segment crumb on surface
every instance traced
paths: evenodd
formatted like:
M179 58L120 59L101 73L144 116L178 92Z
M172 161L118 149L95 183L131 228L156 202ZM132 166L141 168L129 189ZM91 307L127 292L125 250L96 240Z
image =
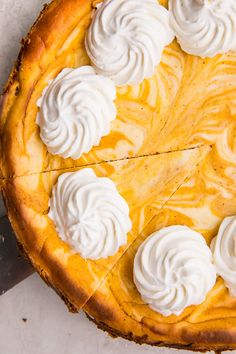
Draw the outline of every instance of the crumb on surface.
M22 318L22 322L26 323L27 322L27 318Z

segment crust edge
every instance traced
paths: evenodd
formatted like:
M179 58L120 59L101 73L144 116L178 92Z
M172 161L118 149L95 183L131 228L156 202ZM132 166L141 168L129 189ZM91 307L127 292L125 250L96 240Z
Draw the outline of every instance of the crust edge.
M146 336L140 337L133 336L132 333L126 335L123 333L110 327L106 324L102 322L98 321L94 318L93 318L85 311L84 311L86 315L87 318L97 326L97 328L101 330L106 333L113 338L122 338L131 342L133 342L140 345L145 345L143 344L149 345L153 347L162 347L174 349L185 350L189 350L194 352L198 352L205 353L209 351L213 351L217 354L219 354L224 351L230 351L235 350L235 347L224 347L222 346L221 348L212 346L207 347L207 348L202 346L198 346L193 343L187 344L186 345L166 343L161 341L153 342L147 342L147 338Z

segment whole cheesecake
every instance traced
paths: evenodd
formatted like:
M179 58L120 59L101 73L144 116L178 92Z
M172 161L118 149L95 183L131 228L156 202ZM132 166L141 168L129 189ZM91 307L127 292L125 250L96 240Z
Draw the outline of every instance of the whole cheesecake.
M154 67L152 74L142 78L141 67L145 58L132 68L129 82L123 83L124 77L112 75L111 80L99 76L106 69L97 67L91 58L93 40L88 41L95 14L112 4L136 2L138 8L146 3L153 7L154 0L105 0L105 2L88 0L55 0L45 7L23 43L20 54L1 98L1 187L10 220L23 251L44 280L55 289L73 312L83 309L98 326L111 334L141 343L202 351L236 349L236 297L231 290L233 281L229 284L219 270L216 281L201 303L190 304L177 313L163 313L151 307L140 293L135 278L135 260L140 248L153 233L178 225L186 227L202 235L212 250L215 264L219 264L222 254L216 252L212 240L220 235L219 228L225 218L236 215L236 45L217 53L207 44L202 55L198 55L198 49L182 38L184 31L175 24L178 41L171 37L164 45L159 64ZM66 117L79 112L67 89L61 93L58 88L63 80L67 82L70 90L77 74L90 82L92 86L83 86L76 99L82 101L84 112L91 111L91 117L100 114L104 106L104 98L111 97L111 102L104 109L111 128L107 132L105 120L93 130L85 124L78 127L67 119L55 127L56 103L65 100ZM76 245L78 234L69 241L60 234L69 213L95 215L96 225L86 220L86 230L100 230L97 221L100 217L105 220L110 211L111 204L113 225L105 224L106 232L104 249L112 252L100 253L100 240L96 238L93 250L84 242L79 249ZM219 5L213 1L185 0L182 5L186 7L189 17L201 9L211 25ZM110 44L115 50L125 48L123 34L119 36L120 27L125 23L117 19L110 30L116 36ZM90 200L77 199L77 179L93 183ZM181 0L159 1L160 13L166 16L167 8L178 15L181 11ZM149 42L149 28L142 17L145 11L137 16L140 45ZM235 265L236 229L232 227L232 238L224 251ZM114 229L127 233L126 242L114 241ZM170 277L171 261L166 261L160 272L165 279ZM174 273L181 283L189 269L180 270L175 264ZM109 24L116 13L112 9L97 27ZM179 299L179 286L175 287L172 304ZM154 30L152 40L158 43L163 38ZM98 87L94 96L93 70L97 70L96 83ZM80 154L76 148L78 134L82 140ZM78 223L70 226L81 232L82 225ZM73 134L77 136L69 148L68 142ZM103 127L99 142L94 137ZM183 298L190 297L186 286ZM196 285L196 293L201 287L200 280ZM133 72L141 80L135 82ZM101 49L106 50L106 43L102 43ZM89 140L85 129L90 129ZM125 55L120 52L119 62ZM133 19L128 17L128 27ZM222 4L220 11L227 11ZM54 153L59 145L60 153ZM193 33L189 26L187 33ZM185 249L183 243L179 250ZM126 213L128 207L129 221Z

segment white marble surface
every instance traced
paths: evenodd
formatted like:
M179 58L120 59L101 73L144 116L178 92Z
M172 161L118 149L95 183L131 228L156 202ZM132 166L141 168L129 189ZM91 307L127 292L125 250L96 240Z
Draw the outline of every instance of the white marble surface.
M139 346L121 339L114 340L104 333L96 328L93 324L88 321L83 313L76 315L70 314L59 298L55 295L53 291L46 287L37 275L33 275L15 288L0 298L0 354L73 354L77 353L90 354L130 354L135 353L139 354L164 353L176 354L176 350L160 348L154 348L147 346ZM15 60L20 47L19 43L21 39L26 33L29 27L35 19L45 0L0 0L0 88L1 90ZM0 214L4 214L4 209L0 200ZM182 351L178 351L179 354L187 352ZM22 319L27 319L26 323Z

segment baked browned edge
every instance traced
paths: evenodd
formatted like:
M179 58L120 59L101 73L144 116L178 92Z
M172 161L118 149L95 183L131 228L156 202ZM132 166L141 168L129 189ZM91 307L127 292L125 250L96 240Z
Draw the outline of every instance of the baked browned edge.
M48 34L51 27L53 30L57 20L65 20L66 17L75 6L79 6L78 13L81 6L83 8L91 6L91 1L85 0L52 0L50 4L45 4L39 16L34 23L26 37L21 42L22 44L18 58L12 71L1 97L0 106L0 114L1 148L2 146L2 127L4 123L2 113L8 103L9 96L14 99L14 96L18 96L20 81L20 73L26 63L37 61L42 55L44 46L41 44L47 41ZM24 225L22 217L17 209L17 202L16 204L9 194L7 199L5 195L6 191L4 188L6 180L7 181L13 180L11 176L4 178L0 178L0 186L8 216L15 233L17 240L21 245L21 247L30 262L47 284L51 286L60 296L66 303L71 312L78 312L79 307L66 300L68 297L60 289L60 281L63 280L59 277L55 282L55 279L49 279L50 275L38 266L28 248L28 254L25 246L23 242L22 232L24 232ZM83 301L84 296L88 296L84 293L82 288L72 289L79 301Z
M37 19L32 26L26 37L21 40L21 48L15 64L11 72L8 80L0 97L0 128L2 124L1 116L7 96L13 85L17 82L19 73L21 69L22 61L23 56L29 54L32 49L37 51L36 47L30 48L30 45L34 31L37 31L37 28L41 21L53 4L74 1L72 0L52 0L49 4L45 4ZM121 337L127 340L135 342L138 344L148 344L154 346L188 350L204 352L211 350L215 351L217 353L228 350L234 350L236 349L228 346L219 348L215 346L202 347L202 346L197 347L194 343L184 345L176 344L168 344L160 341L153 343L147 342L147 336L139 337L133 336L133 333L125 334L108 326L108 325L91 317L87 312L86 314L88 319L94 323L100 329L106 332L114 338ZM37 269L36 269L40 276L48 286L55 290L67 306L70 312L77 313L77 309L66 295L57 287L43 271L41 272ZM26 260L35 268L36 268L33 261L30 256L26 251L24 245L21 243L19 235L16 236L19 249ZM5 206L8 212L9 207L5 197L3 196ZM15 229L14 221L10 219L13 229ZM18 91L18 87L16 87L15 94L17 97Z
M21 48L14 66L11 72L8 80L3 90L3 95L8 92L8 91L10 87L15 81L18 77L18 76L21 66L22 59L23 55L27 49L27 47L31 41L30 36L31 36L33 31L37 26L44 14L52 3L56 1L57 0L52 0L50 4L44 4L42 9L39 15L33 24L30 30L27 34L21 41Z
M54 284L50 278L47 274L47 273L42 270L40 272L40 270L35 264L29 253L26 250L24 245L21 241L19 235L20 231L16 232L17 226L12 218L8 218L14 231L14 233L17 243L18 248L20 252L23 257L37 272L44 282L56 292L64 302L68 308L70 312L74 313L78 313L79 311L69 300L67 296L57 287ZM10 210L10 206L8 205L7 198L6 198L4 193L2 193L4 204L8 214ZM17 214L17 210L16 208L12 211L16 214Z
M65 20L67 13L73 13L73 7L79 8L93 7L93 0L51 0L50 4L44 4L43 8L26 36L21 41L21 46L19 54L0 97L0 159L1 163L0 168L0 180L16 177L13 175L4 176L2 166L3 160L3 130L5 123L3 111L6 109L8 115L9 107L13 106L11 104L8 108L9 100L10 99L18 96L20 89L21 82L20 77L20 73L24 66L27 66L28 64L37 62L38 58L41 59L45 50L44 42L48 44L47 39L52 45L50 35L51 31L56 32L55 26L61 19Z
M30 238L33 231L27 225L27 214L24 214L20 207L22 205L18 201L18 196L21 201L21 196L15 193L16 190L13 186L14 180L4 181L2 184L2 193L4 204L6 208L9 220L15 233L17 241L26 258L30 261L31 264L47 284L55 290L66 303L70 311L77 313L93 294L88 294L80 285L75 285L69 278L60 265L54 263L53 259L47 263L32 252L32 250L27 247L27 242L25 242L23 234L26 233ZM62 290L61 284L66 284L67 291ZM51 269L55 269L58 271L51 271ZM13 188L9 188L10 185Z
M19 73L21 68L22 61L23 55L27 52L27 48L29 44L31 41L31 36L34 30L37 28L38 24L48 9L56 0L52 0L50 4L44 4L42 9L39 15L33 24L30 30L27 34L26 37L22 38L21 42L20 43L21 45L19 53L15 63L7 81L0 96L0 135L1 133L0 140L0 154L2 160L2 123L3 125L2 118L2 114L7 98L9 92L14 83L17 82ZM17 96L19 88L17 87L16 86L15 95L16 96Z
M37 272L43 281L57 293L68 308L69 312L73 313L77 313L79 312L76 308L63 293L63 292L53 285L53 283L51 282L49 277L43 272L38 272L37 270ZM23 258L34 268L35 268L29 256L26 252L22 243L17 239L17 246Z
M109 334L112 338L116 338L120 337L122 338L140 345L147 344L154 347L163 347L182 350L190 350L194 352L200 352L204 353L208 351L213 351L217 354L219 354L224 351L228 351L235 350L235 348L222 347L221 349L218 349L214 347L208 347L207 349L200 347L193 347L194 343L186 344L187 345L173 344L168 344L164 342L160 341L153 343L147 343L147 336L139 337L135 337L130 333L126 335L125 335L121 332L117 331L105 324L106 323L96 321L96 319L91 317L88 313L85 312L86 315L88 319L92 322L101 330Z
M19 72L20 72L22 60L23 55L26 53L27 49L28 46L31 41L31 36L33 32L36 28L41 19L48 9L56 0L52 0L50 4L44 4L42 9L39 15L33 24L30 30L27 34L23 39L22 37L20 50L16 61L10 74L6 84L5 85L3 91L0 96L0 127L2 123L2 116L1 118L3 108L4 106L6 96L10 89L13 84L17 81ZM16 89L15 95L17 95L17 91Z

